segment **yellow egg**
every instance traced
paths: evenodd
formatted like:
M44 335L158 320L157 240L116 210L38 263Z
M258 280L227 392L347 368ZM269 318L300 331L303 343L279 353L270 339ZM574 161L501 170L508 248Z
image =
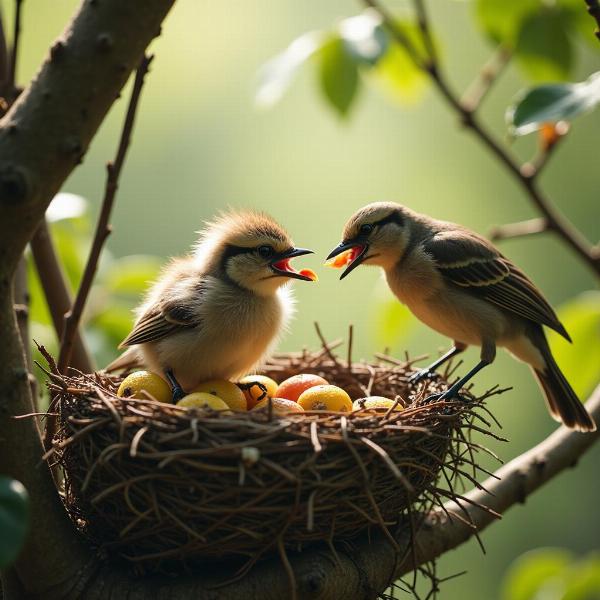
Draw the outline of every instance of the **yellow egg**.
M247 410L247 404L245 395L236 384L226 380L215 379L204 382L193 389L192 392L205 392L219 397L232 411L241 412Z
M298 403L305 411L319 410L323 410L335 412L346 412L352 410L352 401L347 393L342 389L336 386L330 385L319 385L310 388L303 392L298 399Z
M270 398L273 413L277 414L296 413L304 412L304 409L297 403L291 400L280 398ZM265 398L256 404L252 410L254 411L263 409L266 413L268 409L269 398Z
M388 410L394 406L395 401L381 396L370 396L372 397L362 398L354 401L353 406L353 410L368 409L383 409ZM393 411L402 411L404 408L402 404L398 402Z
M249 375L244 377L238 382L238 386L242 389L247 401L247 406L250 411L258 402L268 397L275 397L278 385L272 378L262 375ZM261 386L265 386L266 392L263 390Z
M121 383L117 392L118 397L141 399L153 399L158 401L167 403L172 401L172 393L168 383L155 373L144 371L137 371L127 376Z
M176 405L180 407L204 409L208 408L219 411L224 410L230 410L229 406L220 398L214 394L203 392L196 392L189 394L178 401Z

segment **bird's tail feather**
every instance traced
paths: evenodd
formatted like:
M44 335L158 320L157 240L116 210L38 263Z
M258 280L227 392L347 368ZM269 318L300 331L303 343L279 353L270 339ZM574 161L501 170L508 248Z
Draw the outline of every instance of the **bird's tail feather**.
M546 365L544 370L532 369L545 396L549 410L553 417L567 427L575 430L587 432L596 430L596 424L579 399L561 371L553 357L543 332L540 337L536 336L535 343L542 354Z

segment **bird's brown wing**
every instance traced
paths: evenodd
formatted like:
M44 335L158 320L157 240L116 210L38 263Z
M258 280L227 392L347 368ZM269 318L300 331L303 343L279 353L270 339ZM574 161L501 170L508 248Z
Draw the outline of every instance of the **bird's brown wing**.
M424 244L425 249L435 260L438 268L445 280L454 285L466 289L504 309L534 322L548 326L570 341L570 337L554 311L537 288L522 271L500 253L485 239L470 232L456 231L440 232Z
M190 309L191 303L183 300L172 300L164 302L148 311L140 318L131 332L118 347L125 347L159 340L181 330L198 327L201 323L196 314Z

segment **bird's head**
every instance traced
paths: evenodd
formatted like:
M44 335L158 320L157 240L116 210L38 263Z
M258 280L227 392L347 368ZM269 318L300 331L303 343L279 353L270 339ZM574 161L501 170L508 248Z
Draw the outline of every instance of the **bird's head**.
M370 204L362 208L351 217L344 228L342 242L334 248L327 258L327 265L336 268L346 267L342 274L340 280L345 277L360 264L367 264L390 268L400 260L408 244L410 236L410 218L408 209L398 204L389 202L379 202Z
M201 241L196 250L196 255L200 260L207 261L208 269L220 273L236 284L262 295L273 294L282 285L292 279L307 281L316 281L316 276L309 268L297 272L291 264L291 260L296 257L312 253L311 250L295 247L287 232L269 216L262 213L246 211L224 213L202 233Z

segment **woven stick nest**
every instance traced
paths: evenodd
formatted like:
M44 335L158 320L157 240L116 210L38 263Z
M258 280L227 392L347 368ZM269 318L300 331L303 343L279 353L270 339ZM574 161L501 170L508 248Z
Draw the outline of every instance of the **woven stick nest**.
M333 345L324 344L320 351L278 355L267 364L263 372L279 381L298 373L314 373L345 389L353 399L375 394L398 399L405 407L403 411L358 411L350 413L309 412L278 417L267 412L223 413L184 409L155 401L118 398L115 393L122 378L103 373L62 375L51 372L49 385L60 421L49 459L64 469L64 501L71 517L92 543L111 556L131 562L137 570L171 570L225 557L237 557L247 568L270 551L300 550L315 542L324 542L331 547L375 527L383 530L393 542L391 533L413 507L433 504L454 496L452 488L458 476L473 480L476 468L474 453L480 447L470 441L470 430L490 425L482 415L483 400L497 391L492 389L479 399L467 392L461 399L449 401L428 400L427 396L448 389L448 373L410 386L411 362L383 356L371 363L342 360L333 353ZM444 488L436 483L443 472Z

